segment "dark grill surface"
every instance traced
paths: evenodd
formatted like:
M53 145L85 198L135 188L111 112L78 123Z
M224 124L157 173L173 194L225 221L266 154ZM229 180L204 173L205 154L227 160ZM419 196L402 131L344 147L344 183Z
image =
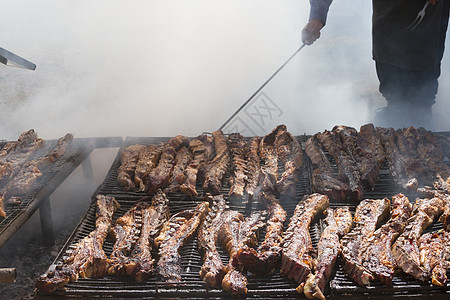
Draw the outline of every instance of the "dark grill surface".
M148 298L174 298L183 297L204 299L227 298L233 296L219 289L206 287L199 277L198 273L202 265L202 259L197 250L197 240L195 236L194 239L185 245L181 251L183 274L181 283L170 285L155 278L150 279L144 283L137 283L127 279L108 276L104 278L88 279L81 278L77 281L66 285L64 289L58 290L49 295L38 293L37 297L43 296L90 297L108 297L121 298L125 297ZM428 283L424 283L399 275L394 278L393 287L389 287L376 283L367 288L361 288L348 279L343 272L340 262L338 261L336 274L326 291L329 298L338 299L350 296L355 299L377 298L382 299L387 296L400 297L443 297L450 292L450 287L439 288ZM248 273L248 292L245 298L261 298L268 299L305 297L295 292L296 284L281 277L278 269L268 277L258 278ZM125 192L116 182L118 168L120 164L118 154L105 180L98 188L92 199L98 194L113 195L122 207L114 214L114 221L121 216L138 200L148 195L137 192ZM93 201L87 213L66 243L54 263L50 266L49 271L54 270L56 266L62 264L62 259L66 251L91 232L95 227L95 202ZM288 214L288 222L293 213L295 207L302 197L311 193L310 178L312 169L308 158L304 152L304 162L297 186L297 193L295 198L282 198L281 203ZM365 190L365 198L379 199L392 196L403 191L394 182L388 170L385 166L380 173L380 179L374 191ZM174 214L180 211L194 206L201 202L201 198L192 199L181 193L168 194L170 213ZM231 208L237 210L248 217L250 211L260 209L254 201L250 210L237 200L228 198L228 187L226 179L222 191ZM165 142L169 138L127 138L122 148L134 144L145 144ZM322 219L313 221L310 231L313 245L316 246L322 230ZM113 241L107 240L104 246L105 253L109 256L113 246ZM355 203L329 203L334 208L345 205L349 205L353 213L355 209ZM427 231L441 229L442 225L435 223ZM228 254L222 250L221 255L224 263L228 262ZM298 140L304 143L307 138L302 135ZM197 186L200 196L203 192L201 186ZM260 242L266 232L262 231L260 235ZM416 195L408 195L413 202ZM157 257L155 251L152 256Z

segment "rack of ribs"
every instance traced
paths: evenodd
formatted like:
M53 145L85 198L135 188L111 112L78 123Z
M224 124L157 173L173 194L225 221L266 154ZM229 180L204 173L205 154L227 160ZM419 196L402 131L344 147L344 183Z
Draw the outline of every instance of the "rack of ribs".
M261 185L262 190L266 192L276 192L276 183L278 179L278 157L276 151L276 146L275 142L278 136L283 135L287 130L286 125L278 125L272 132L262 138L259 151L262 162L261 170L263 175Z
M233 196L242 197L244 194L245 183L247 179L247 165L244 159L244 149L246 144L244 140L243 136L238 133L231 133L228 138L228 143L231 157L230 162L230 175L229 180L230 188L229 195Z
M370 272L363 266L361 261L362 251L362 247L375 230L378 223L386 217L389 213L390 207L390 203L389 199L386 198L382 199L365 199L360 202L356 209L353 222L355 227L341 239L342 251L343 269L350 278L360 285L367 285L371 277Z
M211 206L211 210L206 217L204 222L200 226L198 232L198 245L204 261L199 274L200 278L209 286L219 286L222 282L223 278L227 272L216 246L219 230L223 223L227 222L233 215L227 212L228 210L225 200L222 195L212 196L208 194L207 197L212 204Z
M339 201L345 200L347 197L349 187L346 183L334 177L331 165L320 143L317 139L317 135L314 135L307 140L305 150L312 163L314 170L312 176L312 187L315 192L327 195L329 197L334 200Z
M309 274L305 283L300 285L297 289L298 292L304 292L305 296L310 299L315 298L325 300L324 291L326 285L329 281L333 271L337 258L341 251L340 242L340 238L350 231L352 224L352 215L348 207L341 207L334 210L328 207L326 219L327 226L324 230L319 240L317 248L318 254L314 269L314 273Z
M132 145L125 148L121 151L119 159L120 161L120 165L118 169L117 182L123 187L126 192L135 188L134 177L135 172L140 155L146 146L136 144L138 145Z
M243 294L247 293L247 279L239 270L235 268L236 262L235 264L236 254L245 247L251 247L256 246L258 242L257 233L263 225L261 212L253 212L249 217L245 218L240 213L230 210L225 213L230 216L226 216L227 221L222 224L218 233L218 241L227 251L230 257L229 263L226 267L226 273L222 281L222 287L224 290L233 294Z
M403 231L412 212L412 206L407 197L401 193L392 197L391 218L371 235L361 246L361 262L371 280L377 279L389 286L392 286L392 279L396 268L396 264L391 249L392 244ZM361 284L368 284L368 282L361 282Z
M450 267L450 234L446 231L440 230L437 232L430 232L425 234L420 237L418 243L419 243L420 263L423 268L429 276L431 275L431 283L438 286L445 286L447 282L447 271Z
M138 191L145 191L145 184L144 180L149 174L157 165L160 159L162 152L163 148L163 144L157 145L150 144L145 146L139 153L139 156L136 163L134 174L134 185L137 187Z
M190 240L203 220L206 214L209 210L209 206L208 202L203 202L196 206L195 208L182 211L174 215L164 224L163 228L157 238L155 238L155 243L159 248L159 258L156 269L159 275L168 282L181 282L181 257L179 251L186 242Z
M280 264L282 247L281 249L283 226L287 216L286 212L273 195L262 192L259 196L259 201L268 207L268 219L266 227L266 233L263 241L257 249L246 246L239 250L234 257L233 263L236 267L241 266L254 274L261 276L269 274Z
M283 242L283 250L281 262L281 274L285 275L288 279L293 279L296 283L301 284L307 277L311 270L313 262L311 255L314 251L311 240L309 229L310 224L314 218L328 207L329 203L329 199L326 195L316 194L318 193L306 196L297 205L291 218L287 229L285 232Z
M179 191L181 186L186 180L186 170L193 157L191 152L188 147L184 146L177 151L175 159L175 165L173 169L172 175L169 186L164 191L173 193Z
M422 267L420 261L419 239L424 229L426 229L442 211L444 206L444 202L436 197L429 199L422 199L418 198L413 208L413 214L403 232L392 246L392 252L398 267L402 269L405 273L419 280L426 281L429 277L428 270Z
M40 276L35 285L38 290L49 293L63 286L69 282L76 281L80 275L82 277L102 277L106 275L107 269L107 258L103 250L103 244L111 227L113 214L120 207L114 197L98 195L96 199L96 207L97 205L95 228L90 234L76 244L71 251L67 250L68 256L65 260L61 268Z
M200 169L201 178L203 179L203 188L205 192L214 195L219 195L222 182L227 171L230 163L230 156L227 141L222 131L218 130L214 132L213 131L212 135L214 139L215 153L215 157L210 161L203 164Z
M201 165L211 160L213 156L214 150L214 140L212 136L202 135L197 138L191 141L189 145L189 148L193 155L193 158L190 162L186 169L186 179L184 183L180 185L180 191L192 197L198 196L198 193L196 189L196 185L198 172Z
M371 169L370 167L365 170L362 170L361 177L362 181L368 183L372 190L375 186L376 182L379 178L379 172L382 167L386 161L386 155L381 139L380 132L374 128L373 124L368 124L360 126L359 137L358 142L361 147L366 153L370 153L375 162L374 166Z
M149 194L153 194L159 189L164 189L168 185L173 169L175 165L175 160L176 152L183 146L187 146L189 143L189 138L179 135L175 136L177 137L172 138L166 143L163 146L160 159L159 160L158 165L149 172L148 175L144 176L143 180L145 184L145 192Z
M261 169L260 162L259 147L261 142L261 138L257 137L253 137L250 141L248 141L245 147L245 158L247 162L247 177L245 191L248 195L247 204L250 204L254 196L258 196L260 183L263 179L263 175Z

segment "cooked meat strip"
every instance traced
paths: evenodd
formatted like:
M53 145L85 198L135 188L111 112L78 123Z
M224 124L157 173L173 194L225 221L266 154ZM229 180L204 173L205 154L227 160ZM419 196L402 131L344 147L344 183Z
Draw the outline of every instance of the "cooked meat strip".
M372 235L375 230L378 223L388 215L390 207L390 200L386 198L384 199L365 199L360 202L356 209L353 222L355 227L347 234L341 240L342 249L343 267L348 276L357 283L361 285L367 285L369 280L372 279L370 273L363 267L361 260L362 251L361 247L365 244L367 239Z
M120 185L124 187L125 191L131 190L135 188L134 177L135 172L140 155L143 150L146 146L136 144L138 145L132 145L125 148L121 151L120 156L120 166L118 169L117 181Z
M324 292L325 286L329 281L333 271L337 258L341 252L340 239L342 236L349 232L352 225L352 215L348 207L340 207L335 210L328 208L326 220L327 226L324 230L317 245L318 255L314 269L314 273L309 274L304 285L302 283L297 289L300 293L302 290L307 298L325 299Z
M261 140L260 149L259 151L262 162L261 170L263 175L261 186L262 190L266 192L276 192L276 183L278 179L278 158L276 152L276 148L275 143L277 136L281 135L288 130L285 125L278 125L272 132L267 135Z
M145 190L146 193L151 194L155 193L159 189L164 189L168 185L171 174L175 165L175 157L176 153L181 147L189 144L189 138L179 135L175 137L170 139L163 147L160 159L157 166L150 171L149 175L144 176Z
M124 267L139 236L141 225L142 227L142 210L149 206L147 202L138 202L122 216L117 219L112 230L115 242L108 263L108 274L120 276L126 275L126 270Z
M182 211L172 216L164 225L159 235L155 240L155 242L159 248L159 255L160 257L157 264L157 272L162 278L168 282L181 282L181 257L179 252L181 248L186 242L190 240L203 220L206 214L209 210L209 206L208 202L203 202L195 207L195 208Z
M199 194L196 189L196 185L199 168L202 164L209 161L213 157L214 147L214 141L212 136L202 135L197 138L191 141L189 145L189 149L193 154L193 158L190 162L186 169L186 178L185 182L179 187L182 192L191 196L191 197L195 197Z
M131 253L131 258L128 259L125 265L126 274L131 277L136 281L140 282L144 281L153 274L154 270L153 264L154 260L151 255L152 245L151 241L157 236L166 220L168 219L169 211L168 203L169 201L165 194L160 189L152 199L151 206L143 208L141 213L142 223L140 235Z
M284 171L281 176L276 183L276 188L278 192L283 195L287 195L291 197L295 197L296 193L296 183L298 182L299 170L303 163L303 157L302 148L300 144L296 138L289 132L285 131L276 137L275 143L276 151L278 158L280 158L284 166Z
M268 207L268 218L264 240L256 250L248 246L245 246L237 252L233 261L235 267L242 266L254 274L260 275L266 275L273 271L273 269L279 266L281 259L281 246L283 229L283 225L287 216L286 212L273 195L262 192L259 196L259 201Z
M74 245L71 251L67 251L69 257L65 260L61 269L51 271L47 274L41 275L34 286L40 291L49 293L65 285L66 283L77 280L79 276L84 277L102 277L106 275L107 269L107 258L102 248L105 239L111 227L113 213L120 207L114 197L98 195L96 199L96 218L95 229L90 234Z
M145 179L150 173L157 165L162 153L163 149L163 144L159 145L159 146L152 144L146 146L140 151L138 161L137 159L134 175L134 182L139 191L145 191Z
M331 165L317 138L316 134L307 140L305 150L313 165L314 169L312 176L312 187L314 192L324 194L337 201L341 201L347 198L348 189L349 189L348 185L342 181L334 177Z
M229 180L230 188L229 195L241 197L245 194L244 193L245 183L247 179L247 165L244 159L244 148L246 144L244 140L243 136L238 133L231 133L228 138L228 145L230 152L231 159L230 160L230 175Z
M402 269L405 273L410 275L415 278L423 281L427 280L429 277L427 270L420 266L420 257L418 241L424 229L430 225L433 221L442 211L444 204L442 200L436 197L429 199L417 199L415 204L414 204L412 217L409 219L404 231L398 238L392 247L392 252L398 267Z
M391 218L371 235L363 244L360 251L361 255L361 262L366 271L370 274L371 279L375 279L379 280L388 286L392 286L392 280L396 266L395 260L392 253L391 247L396 238L402 233L412 212L412 206L407 197L401 193L392 197Z
M221 284L222 280L226 273L226 269L220 257L220 255L216 247L219 229L223 223L227 222L227 218L233 217L227 212L229 210L222 195L213 196L209 195L207 196L212 204L211 210L198 230L198 242L199 250L201 251L204 262L199 273L201 279L209 286L218 286Z
M215 157L210 161L203 164L200 169L201 178L203 179L203 188L205 192L214 195L219 195L222 182L227 171L230 163L230 156L226 138L221 130L218 130L212 133L214 138L215 152Z
M329 199L326 195L316 194L311 194L313 195L305 196L297 205L291 218L287 229L285 232L283 242L283 249L281 265L281 274L285 275L287 278L292 279L299 284L303 282L312 269L313 260L311 256L314 250L312 246L311 238L309 232L309 226L313 219L327 208L329 204Z
M247 171L245 192L247 193L248 197L248 204L251 203L253 197L259 195L259 189L260 183L263 178L263 174L261 169L259 149L261 141L261 137L254 137L249 141L247 143L245 149L245 158L247 162Z
M362 185L359 171L357 165L355 161L348 152L346 152L339 137L336 133L325 130L323 133L316 134L318 140L333 158L338 168L338 179L348 184L349 188L349 197L353 200L361 200L363 193L363 189Z
M179 191L180 187L186 180L186 169L191 161L193 157L188 147L183 146L176 154L175 160L175 164L169 186L167 187L166 192L175 192Z
M227 222L223 223L219 231L218 240L221 245L226 249L230 256L230 260L226 268L227 272L222 281L222 287L224 290L233 294L243 294L247 293L247 278L235 268L235 261L237 253L246 246L251 247L258 244L257 233L264 224L261 220L262 216L260 212L254 212L248 217L244 219L242 215L233 211L227 212L232 215Z
M386 161L386 154L382 142L381 138L380 131L376 129L373 125L369 123L361 126L358 134L359 138L359 142L361 146L365 151L370 152L375 159L377 163L377 168L381 168Z
M418 241L419 245L420 263L423 268L431 277L432 284L439 286L445 286L447 282L447 271L450 267L450 235L447 231L441 230L440 231L427 233L421 236Z

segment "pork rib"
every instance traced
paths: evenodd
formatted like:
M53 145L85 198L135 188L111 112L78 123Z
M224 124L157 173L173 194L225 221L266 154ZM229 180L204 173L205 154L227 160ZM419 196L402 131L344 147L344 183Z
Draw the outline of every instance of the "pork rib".
M247 179L247 165L244 159L244 148L246 144L244 140L243 136L238 133L231 133L228 138L228 143L231 157L230 162L230 175L229 180L230 188L229 195L233 196L242 197L244 194L245 183Z
M102 277L106 275L107 269L107 258L102 248L105 239L111 227L113 213L118 209L119 205L114 197L98 195L96 199L96 204L97 208L96 215L96 222L95 229L87 236L76 244L71 252L68 251L69 257L64 263L60 270L56 270L40 276L35 285L38 290L49 293L63 286L69 282L77 280L79 276L84 277Z
M117 182L123 187L126 192L135 188L134 177L135 172L139 158L140 154L146 146L137 144L138 145L132 145L125 148L121 151L119 159L120 161L120 165L118 169Z
M188 147L183 146L176 154L175 160L175 164L169 186L164 191L173 193L179 191L181 186L186 180L186 169L191 161L193 157Z
M140 191L145 191L145 179L149 174L157 165L162 153L163 145L158 145L151 144L146 146L139 152L139 156L136 163L134 174L134 184L138 189Z
M305 198L298 203L291 218L287 229L285 232L283 242L283 250L281 264L281 274L285 275L288 279L293 279L296 283L300 284L306 279L312 268L313 260L311 256L313 250L309 229L310 224L315 217L316 216L324 211L329 206L329 198L325 195L315 194L303 197Z
M287 130L286 126L282 124L276 127L272 132L262 138L259 151L262 162L261 170L263 175L262 178L261 187L263 191L267 192L276 193L276 183L278 179L278 159L276 151L276 146L275 142L277 137L285 133Z
M260 161L259 149L261 141L260 137L254 137L249 141L247 143L245 149L245 158L247 162L247 177L245 191L248 196L248 204L251 203L254 196L259 194L259 185L263 178L263 175L261 170Z
M423 268L431 277L432 284L439 286L445 286L447 282L447 271L450 267L450 235L447 231L441 230L440 231L427 233L423 235L419 238L419 243L420 263Z

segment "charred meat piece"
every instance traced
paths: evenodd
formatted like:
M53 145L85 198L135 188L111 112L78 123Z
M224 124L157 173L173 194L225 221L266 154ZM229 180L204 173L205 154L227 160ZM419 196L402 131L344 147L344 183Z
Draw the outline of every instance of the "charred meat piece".
M102 277L106 275L107 269L107 258L102 248L105 239L111 227L113 214L118 209L119 205L114 197L98 195L96 201L97 206L96 217L96 223L95 230L83 239L73 246L71 252L67 251L69 256L65 261L61 269L52 271L39 277L35 285L38 290L49 293L65 285L66 283L77 280L79 276L84 277Z
M309 229L310 224L314 218L328 207L329 203L329 198L325 195L317 194L313 194L309 196L305 196L303 200L298 203L291 218L287 229L284 234L282 260L281 263L281 274L285 275L287 278L292 279L299 284L303 282L311 271L313 262L311 255L313 250Z
M122 150L120 154L120 166L118 170L117 181L120 185L124 187L125 191L133 190L135 186L134 180L134 176L137 165L138 159L139 161L140 154L146 146L140 145L131 145Z
M233 263L237 269L240 265L251 272L260 276L269 274L275 267L279 266L281 259L281 246L283 229L283 225L287 217L287 213L279 203L275 196L262 192L259 197L260 201L267 205L269 214L266 229L266 233L263 241L257 249L246 246L239 250L234 257Z
M247 168L246 185L245 190L248 196L248 203L251 203L251 201L254 196L259 194L258 187L259 189L259 184L262 180L263 176L261 169L260 161L259 148L261 141L260 137L254 137L249 141L247 143L245 149L245 158L247 162Z
M291 197L295 197L296 191L296 184L298 181L299 170L303 163L303 157L302 148L300 144L296 138L289 132L285 131L276 137L275 144L276 152L278 157L282 162L284 166L284 171L281 176L276 183L276 188L278 192L282 195L287 195Z
M206 214L209 210L209 206L207 202L203 202L192 209L185 210L174 215L164 225L159 235L155 240L155 242L159 247L159 255L160 257L157 264L157 272L163 279L169 282L181 282L181 257L179 251L182 246L188 241L190 240L203 220Z
M307 140L305 150L313 165L314 169L312 176L312 187L315 192L324 194L337 201L341 201L347 198L347 194L349 188L347 184L333 176L331 165L320 143L316 135L311 137Z
M347 234L341 240L342 249L343 267L348 276L357 283L361 285L367 285L372 278L370 273L362 264L361 259L362 251L361 247L365 244L367 239L372 235L375 230L378 223L388 215L390 207L390 202L388 198L375 200L369 199L362 200L356 209L353 222L354 222L354 228Z
M439 286L445 286L447 282L447 271L450 267L450 235L447 231L441 230L440 231L427 233L421 236L419 240L420 261L421 265L427 274L431 275L432 284Z
M175 192L179 191L181 185L185 183L186 179L186 169L191 161L193 157L188 147L183 146L176 154L175 160L175 164L170 182L170 184L166 190L166 192Z
M139 237L131 253L131 258L129 258L125 264L125 268L127 276L133 277L135 281L142 282L144 281L153 274L154 270L153 264L154 260L151 255L152 244L151 242L157 235L160 231L164 223L168 218L169 212L168 203L169 201L164 193L160 189L152 199L151 206L148 206L142 209L141 214L142 224Z
M231 133L228 138L228 144L230 152L231 159L230 160L230 179L229 177L230 188L229 195L241 197L245 194L244 193L245 183L247 179L247 165L244 159L244 148L246 144L244 140L243 136L238 133Z
M196 187L197 177L200 166L204 163L210 161L213 155L214 149L214 141L212 136L202 135L197 138L191 141L189 145L189 148L193 155L193 158L190 162L186 169L186 178L185 183L181 184L179 188L182 192L191 196L192 197L196 197L198 194Z
M327 225L320 238L318 245L318 255L314 269L314 274L310 273L304 285L300 285L297 290L301 292L302 288L306 297L309 298L325 299L324 292L325 286L329 281L333 271L337 258L341 251L340 242L340 238L347 233L348 233L352 225L352 215L348 207L342 207L335 210L328 208L326 220Z
M227 272L222 281L222 288L227 291L233 294L245 294L247 291L247 278L234 267L235 266L236 254L245 247L252 247L257 245L257 232L264 225L262 221L261 222L262 216L260 212L254 212L248 217L244 219L240 213L231 210L226 213L231 216L226 218L228 222L224 222L219 230L218 241L226 249L230 256L230 261L226 268Z
M412 206L407 197L402 194L399 194L392 197L392 201L391 218L370 236L361 247L361 261L363 266L370 275L371 279L375 279L379 280L388 286L392 286L392 280L396 266L395 260L392 253L391 247L396 238L402 233L412 212Z
M286 125L278 125L272 132L267 135L261 140L260 149L260 155L262 162L261 168L263 176L262 180L261 187L263 191L267 192L276 193L276 183L278 179L278 159L276 151L276 146L275 142L278 136L284 134L287 130Z
M418 198L414 204L412 217L409 219L404 231L398 238L392 247L392 252L398 267L402 269L405 273L419 280L426 281L429 277L428 271L421 266L420 261L419 239L424 229L430 225L433 221L442 211L444 204L440 198L422 199Z
M147 178L152 170L156 167L161 156L163 149L163 145L155 145L151 144L146 146L140 151L139 156L136 163L134 175L134 182L139 191L145 191L145 178Z
M373 124L368 124L360 126L359 137L359 141L361 146L365 151L370 152L375 159L377 163L377 167L380 168L382 167L386 160L386 154L382 142L380 134L378 130L374 128ZM364 178L364 172L362 176Z
M167 186L175 164L175 157L176 153L181 147L189 144L189 138L179 135L170 139L168 142L164 144L161 155L160 159L157 166L148 173L148 175L144 176L145 190L146 193L151 194L155 193L159 189L163 189Z
M212 160L208 162L203 164L200 169L201 178L203 179L203 187L205 192L214 195L219 195L222 182L227 171L230 163L230 156L226 138L221 130L218 130L212 133L214 138L215 152L215 156Z
M201 251L204 262L199 273L201 279L209 286L218 286L221 284L222 280L226 273L226 269L220 257L220 255L216 247L219 230L223 223L227 222L227 218L233 217L228 213L227 214L228 208L225 203L225 200L222 195L212 196L208 195L209 200L212 202L211 210L198 230L198 238L199 250Z

